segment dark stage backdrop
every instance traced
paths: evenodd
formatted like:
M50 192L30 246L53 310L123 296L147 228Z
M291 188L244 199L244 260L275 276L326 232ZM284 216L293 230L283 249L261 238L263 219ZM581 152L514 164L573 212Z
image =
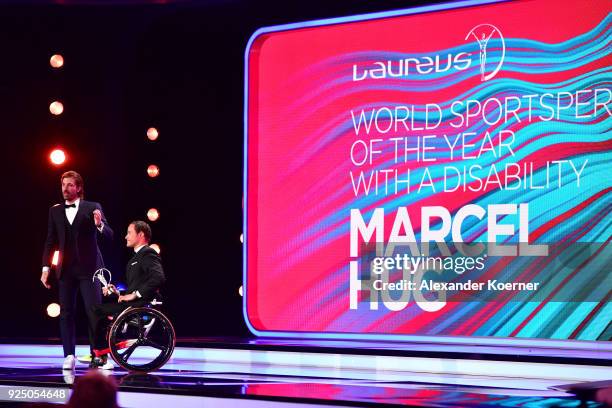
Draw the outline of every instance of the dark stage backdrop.
M4 187L2 206L2 264L0 306L1 325L0 336L5 339L58 337L58 320L46 317L45 305L57 300L57 289L45 290L39 282L42 246L45 239L48 207L61 201L59 175L70 168L83 174L87 199L101 202L106 216L115 231L115 244L103 249L107 264L120 280L129 255L123 238L129 220L146 218L147 208L157 207L161 218L153 224L154 242L159 243L168 283L164 289L167 310L175 324L178 337L249 335L242 317L242 300L237 292L242 280L241 228L244 50L250 36L258 27L315 19L411 7L425 2L375 1L315 1L301 2L248 1L168 2L77 1L0 3L0 37L2 61L0 68L0 133ZM50 166L47 155L54 146L62 146L69 155L67 164L59 168ZM52 54L61 53L66 60L64 68L55 71L48 64ZM64 102L64 114L53 118L47 107L54 100ZM160 138L153 144L146 139L146 128L153 126L160 130ZM162 171L157 179L148 179L145 167L154 162ZM85 335L84 319L78 328L79 335Z

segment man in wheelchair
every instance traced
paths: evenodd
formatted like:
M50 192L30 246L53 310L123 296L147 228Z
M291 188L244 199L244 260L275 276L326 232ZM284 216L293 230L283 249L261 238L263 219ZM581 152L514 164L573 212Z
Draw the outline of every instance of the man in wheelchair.
M94 357L89 366L95 368L112 369L113 365L108 359L109 343L106 337L107 327L112 317L116 316L129 307L140 307L149 303L154 299L160 300L159 289L165 281L165 278L159 254L149 246L152 234L150 226L145 221L133 221L128 227L126 237L127 247L134 248L134 254L127 264L126 272L127 289L121 294L114 285L110 284L103 291L104 296L118 295L116 302L93 305L90 310L90 323L94 331Z

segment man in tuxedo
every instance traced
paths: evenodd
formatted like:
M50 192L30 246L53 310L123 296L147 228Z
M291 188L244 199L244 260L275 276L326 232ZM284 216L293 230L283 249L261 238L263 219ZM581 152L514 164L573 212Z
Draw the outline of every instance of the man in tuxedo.
M60 254L55 271L55 276L59 290L60 314L60 327L64 356L63 369L75 369L75 323L76 293L80 292L86 311L94 304L101 304L100 283L92 281L92 276L97 269L104 267L104 263L98 244L98 239L112 240L113 232L106 220L99 203L84 200L84 185L82 177L76 171L68 171L61 176L61 186L65 204L56 204L50 208L48 219L48 232L43 251L41 282L47 288L51 288L50 269L52 255L57 249ZM93 351L93 332L90 322L88 331L90 344Z
M90 308L90 317L94 330L94 353L96 357L92 360L91 367L107 369L113 369L112 363L107 360L108 344L105 336L106 332L107 316L118 314L130 306L139 307L149 302L155 298L159 299L159 289L165 281L165 277L161 263L160 255L149 245L152 235L150 226L145 221L134 221L129 224L125 238L127 247L133 248L134 252L126 267L126 277L127 289L121 294L114 285L110 284L107 288L103 288L104 297L113 294L119 295L116 302L94 305Z

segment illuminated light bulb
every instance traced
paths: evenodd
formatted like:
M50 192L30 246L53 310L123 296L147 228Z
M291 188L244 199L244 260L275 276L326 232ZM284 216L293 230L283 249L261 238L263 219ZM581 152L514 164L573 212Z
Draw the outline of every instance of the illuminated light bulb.
M55 303L52 303L47 306L46 311L49 317L54 317L52 318L59 316L60 312L60 308L59 304Z
M153 222L156 221L159 217L159 213L157 209L153 208L152 208L148 210L147 215L148 219Z
M54 68L58 68L62 67L64 63L64 59L62 55L58 54L54 54L50 59L50 65Z
M149 140L154 141L158 138L159 134L157 129L153 127L152 127L147 130L147 136Z
M149 246L153 249L159 254L161 253L161 249L160 249L159 245L154 243L155 244L150 244Z
M241 285L238 290L239 295L242 297L243 295L243 286Z
M50 157L51 162L56 165L60 165L64 163L66 159L66 156L63 150L59 149L56 149L51 152L49 157Z
M160 171L158 166L156 165L149 165L147 169L147 173L149 177L154 178L158 176Z
M240 237L240 242L243 243L244 243L244 236L241 232Z
M62 114L64 110L63 104L62 103L58 101L55 101L50 104L49 109L52 114L57 116L58 115Z

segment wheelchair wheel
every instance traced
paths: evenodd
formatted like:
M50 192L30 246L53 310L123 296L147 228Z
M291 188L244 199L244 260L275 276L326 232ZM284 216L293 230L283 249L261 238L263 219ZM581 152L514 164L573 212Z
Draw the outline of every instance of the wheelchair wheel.
M175 331L170 321L162 312L150 307L139 307L137 308L128 308L115 319L109 330L109 347L111 356L119 366L129 371L144 372L153 371L163 366L172 355L175 345Z

